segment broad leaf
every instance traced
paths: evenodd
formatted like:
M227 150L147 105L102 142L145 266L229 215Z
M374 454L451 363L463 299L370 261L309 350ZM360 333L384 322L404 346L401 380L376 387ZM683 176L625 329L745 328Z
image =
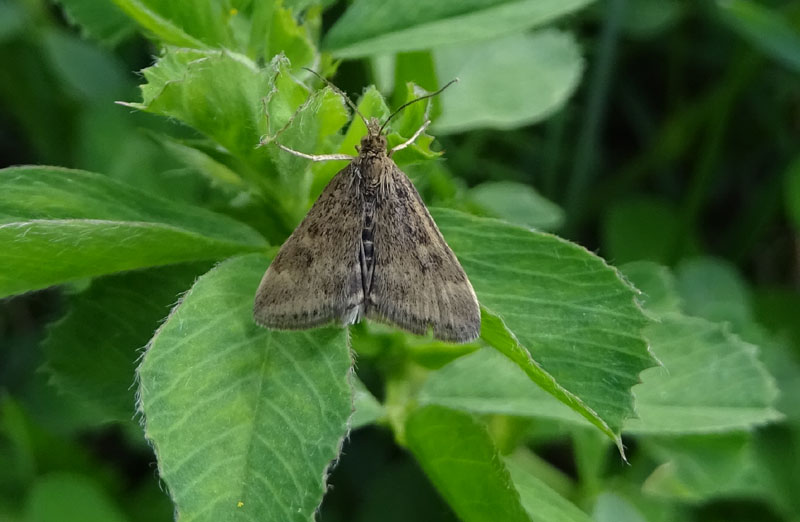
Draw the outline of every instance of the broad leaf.
M138 370L140 403L145 420L145 433L157 453L160 474L169 489L180 520L288 520L306 521L312 519L325 491L326 470L338 453L352 409L352 393L349 379L351 360L344 328L324 328L295 332L277 332L257 327L252 318L253 294L268 263L265 257L254 255L230 259L200 278L154 336Z
M764 484L758 484L758 479L754 469L752 440L749 434L737 432L722 435L669 437L654 437L643 440L644 449L651 455L663 463L649 476L643 485L643 489L649 494L678 499L685 502L697 502L727 495L742 495L746 489L764 488Z
M209 268L208 264L199 264L171 266L112 275L94 280L87 290L67 297L68 313L50 328L43 346L47 359L46 366L51 382L62 392L78 397L85 409L95 409L98 422L111 420L128 421L134 417L135 401L133 389L136 362L145 346L182 292L190 288L195 277Z
M484 426L468 415L437 406L427 406L413 412L406 423L406 435L409 448L434 485L463 522L498 521L510 522L530 520L521 503L520 495L513 485L510 475Z
M560 109L577 87L583 68L583 60L573 34L554 30L544 30L531 34L520 34L486 42L477 42L438 49L434 51L438 77L445 81L457 77L462 81L441 97L442 114L435 123L434 130L439 133L454 133L484 127L508 129L540 121Z
M722 326L702 319L673 314L663 316L660 322L649 326L645 332L654 353L665 367L647 369L642 375L642 384L634 387L638 419L630 419L624 428L629 432L698 433L747 428L779 419L781 415L773 407L778 393L774 380L757 357L757 347L743 341Z
M322 46L337 57L350 58L402 51L422 50L444 45L485 39L523 31L529 28L544 24L587 5L591 0L449 0L410 4L402 0L390 0L382 2L374 2L370 0L356 0L328 32Z
M38 289L70 280L139 268L197 260L221 259L237 253L257 251L265 247L265 242L257 232L235 220L204 210L153 196L94 173L50 167L14 167L0 171L0 262L5 268L0 274L0 296Z
M485 182L469 190L468 197L472 202L476 203L487 216L499 218L512 223L545 230L554 230L559 228L564 220L564 213L562 209L542 196L529 185L508 181Z
M730 263L710 257L704 257L684 260L678 266L676 272L676 286L683 303L683 309L687 314L702 317L710 321L727 321L738 327L752 320L749 291L744 282Z
M434 404L465 411L486 414L501 414L522 417L541 417L584 424L584 418L566 404L558 400L531 380L525 372L497 350L486 348L459 358L430 375L420 391L418 399L421 404ZM477 374L482 378L476 379Z
M681 315L671 309L656 315L660 320L645 328L644 333L651 344L651 350L664 366L647 369L641 375L642 383L633 387L638 418L627 419L624 424L624 432L672 433L677 434L716 432L750 428L780 418L780 414L773 408L776 396L774 381L756 356L756 348L733 335L720 325ZM482 350L456 360L430 376L420 392L420 401L474 412L548 418L582 423L583 419L535 386L517 366L490 350ZM660 301L650 301L662 309L676 298L670 296L670 280L657 277L665 274L655 265L642 263L637 269L635 281L642 284L645 297L663 295ZM645 275L648 267L652 267L649 278ZM480 380L473 379L476 374L483 375Z
M483 336L485 340L510 357L537 382L619 442L618 434L624 420L633 415L633 402L630 388L639 381L639 372L655 364L640 333L648 321L635 301L635 291L605 262L581 247L554 236L493 220L468 216L454 211L436 210L435 219L466 271L485 310L496 319L484 317Z

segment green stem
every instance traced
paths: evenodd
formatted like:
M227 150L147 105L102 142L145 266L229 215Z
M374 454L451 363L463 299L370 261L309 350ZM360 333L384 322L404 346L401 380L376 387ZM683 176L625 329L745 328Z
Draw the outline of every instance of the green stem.
M575 161L567 189L566 197L567 225L565 230L569 233L574 233L576 226L583 214L580 210L586 199L585 195L599 159L598 146L598 135L603 122L616 52L621 23L626 7L626 0L609 0L606 4L605 20L600 38L598 55L592 72L586 104L586 116L578 138Z

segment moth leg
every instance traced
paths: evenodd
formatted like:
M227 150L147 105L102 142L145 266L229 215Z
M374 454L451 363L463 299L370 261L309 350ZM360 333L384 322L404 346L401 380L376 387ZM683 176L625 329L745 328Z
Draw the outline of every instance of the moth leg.
M392 154L397 151L405 148L412 144L427 128L431 124L431 120L427 120L407 141L396 146L389 150L388 155L391 157Z

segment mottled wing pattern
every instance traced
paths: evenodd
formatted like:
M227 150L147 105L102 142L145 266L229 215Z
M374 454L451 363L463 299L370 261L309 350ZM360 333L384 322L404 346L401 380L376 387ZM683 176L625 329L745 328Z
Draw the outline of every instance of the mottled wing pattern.
M374 250L375 262L371 289L367 301L366 314L369 318L394 324L420 335L432 327L434 336L444 340L463 342L475 339L480 333L480 312L475 294L462 268L441 234L416 190L406 175L390 161L386 161L386 170L377 193L375 212Z
M302 329L334 321L344 324L355 320L357 310L363 299L360 259L363 200L352 162L334 177L314 204L302 222L285 242L267 270L256 293L254 315L256 322L263 326L282 329Z

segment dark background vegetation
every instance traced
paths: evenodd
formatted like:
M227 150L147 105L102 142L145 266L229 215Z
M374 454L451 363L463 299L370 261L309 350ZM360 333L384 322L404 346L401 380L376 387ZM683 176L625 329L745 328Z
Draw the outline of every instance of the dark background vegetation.
M707 254L724 260L746 280L759 321L791 341L796 359L800 351L800 57L773 53L755 38L723 22L705 2L671 2L668 9L646 13L633 2L612 0L590 8L564 22L579 33L587 67L579 88L564 108L542 123L509 131L479 130L440 138L449 168L471 186L487 180L513 180L529 184L566 210L566 223L558 233L599 253L614 265L647 258L675 268L686 258ZM208 201L208 187L193 182L144 130L166 125L165 121L112 104L114 100L137 100L138 71L152 64L156 48L135 34L110 50L82 40L56 4L35 0L0 3L0 167L21 164L49 164L98 171L181 200ZM169 520L173 514L167 497L159 491L153 456L133 422L128 425L95 426L82 417L81 406L54 391L41 367L45 326L62 314L61 294L56 288L4 300L0 305L0 399L4 403L0 432L0 519L13 518L27 502L31 478L55 471L77 472L98 479L130 520ZM455 519L411 459L393 444L389 432L373 426L352 434L333 476L331 489L322 508L322 520L444 520ZM694 520L791 520L764 501L728 495L685 507L681 516ZM356 94L374 80L364 62L344 62L334 80L345 90ZM538 454L569 477L576 473L568 441L533 446ZM800 457L796 427L769 427L776 441L786 441L787 471ZM793 27L800 27L800 2L767 2ZM611 482L628 471L610 452L606 475ZM329 26L345 7L337 4L324 15ZM425 197L434 203L442 196L428 186ZM28 455L5 450L20 444L29 447ZM637 446L628 440L630 457L636 459Z

